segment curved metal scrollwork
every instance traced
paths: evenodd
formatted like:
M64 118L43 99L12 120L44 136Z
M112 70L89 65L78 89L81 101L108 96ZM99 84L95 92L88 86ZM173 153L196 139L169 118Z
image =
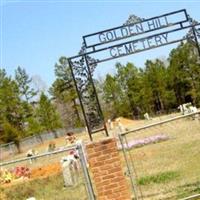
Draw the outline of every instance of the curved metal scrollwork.
M97 65L98 64L92 64L90 63L95 63L97 61L93 58L92 58L86 54L86 50L83 45L79 53L80 56L77 56L77 57L70 60L70 66L73 72L74 79L76 83L76 86L79 97L80 100L82 105L82 109L84 110L84 116L86 120L86 124L89 132L91 134L94 130L99 129L104 126L104 121L101 109L98 100L92 76Z
M191 26L192 24L192 26L188 32L186 36L188 41L189 42L193 44L197 47L197 50L200 58L200 42L197 40L200 40L200 26L198 26L198 21L195 20L188 15L188 19Z
M97 132L104 130L108 136L107 130L104 121L102 112L92 77L98 63L137 53L159 47L184 41L186 40L194 44L200 57L200 48L199 44L200 36L200 23L192 19L187 13L185 9L177 11L147 19L142 18L135 15L130 15L126 22L121 26L87 35L83 36L83 43L78 55L69 58L69 64L75 84L86 123L91 141L92 139L91 134ZM182 36L175 39L170 39L174 32L178 32L184 30L189 30L187 35ZM110 55L105 58L93 59L90 55L98 55L102 53L102 54L110 53ZM135 35L141 35L153 32L159 30L163 30L159 33L149 35L142 38L134 38ZM106 43L117 42L124 39L124 42L104 47ZM172 16L176 16L181 14L181 19L172 20ZM170 26L170 30L165 30L164 29ZM127 38L133 39L127 42ZM100 40L103 36L104 41ZM131 26L135 24L138 26ZM151 43L155 40L154 44ZM146 46L144 42L144 41L146 41Z

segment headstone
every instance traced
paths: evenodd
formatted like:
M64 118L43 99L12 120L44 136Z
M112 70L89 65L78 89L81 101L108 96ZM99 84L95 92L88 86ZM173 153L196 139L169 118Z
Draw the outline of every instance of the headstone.
M27 157L30 157L30 164L32 164L32 161L35 160L36 160L36 158L32 159L32 157L38 155L38 151L37 151L34 149L29 149L26 154Z
M56 146L55 142L50 142L48 146L48 152L51 152L56 150Z
M117 126L119 130L121 133L124 132L125 132L125 128L120 121L120 118L118 118L116 119L117 125Z
M145 112L144 117L146 120L150 120L149 114L147 112L146 114Z
M108 118L108 122L107 120L109 130L113 130L113 123L110 118L109 120Z
M64 184L67 188L67 186L71 186L75 185L78 181L78 162L74 157L74 155L69 155L67 156L62 158L61 162L62 166L62 170L64 179Z
M74 133L73 132L69 132L67 133L65 138L66 142L67 145L71 145L75 143L77 138L76 137Z

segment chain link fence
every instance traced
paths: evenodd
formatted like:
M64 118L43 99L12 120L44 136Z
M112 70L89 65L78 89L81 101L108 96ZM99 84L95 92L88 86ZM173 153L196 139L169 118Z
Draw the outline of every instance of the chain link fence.
M192 195L195 197L199 197L200 191L200 112L175 117L158 122L153 122L147 125L120 134L119 138L126 164L126 169L125 173L129 179L133 193L134 199L151 199L155 200L162 199L181 199Z
M0 193L3 195L2 200L25 200L29 198L33 197L37 200L94 200L95 197L90 178L88 171L86 160L84 154L84 149L82 143L78 143L77 145L62 149L62 150L51 152L30 157L6 162L0 164L1 182Z
M49 141L55 139L55 133L51 132L45 132L43 133L31 136L21 139L19 143L20 149L23 152L28 150L44 142ZM9 157L9 156L17 154L18 152L16 145L15 146L14 142L9 142L11 143L4 144L0 144L0 160L3 160ZM71 132L80 133L86 129L83 128L79 128L75 129L71 129L67 130L63 129L60 129L56 131L56 134L58 138L64 136L66 132Z

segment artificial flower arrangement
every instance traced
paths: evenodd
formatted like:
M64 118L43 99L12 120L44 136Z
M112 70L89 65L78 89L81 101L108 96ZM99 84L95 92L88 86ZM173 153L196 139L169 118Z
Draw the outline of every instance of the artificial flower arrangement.
M24 166L18 166L10 170L1 168L0 171L0 183L8 183L12 182L12 181L20 178L24 179L25 178L30 178L31 172L29 168Z

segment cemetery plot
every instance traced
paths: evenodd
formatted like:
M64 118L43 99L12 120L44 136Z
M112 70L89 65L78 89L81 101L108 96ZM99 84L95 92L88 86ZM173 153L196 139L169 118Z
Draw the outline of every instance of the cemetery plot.
M31 158L25 161L5 166L2 167L0 177L1 184L0 191L5 195L5 199L14 200L21 200L22 198L27 199L31 197L35 197L35 199L62 200L78 200L76 199L84 200L88 199L83 172L81 166L80 162L79 157L74 150L69 150L53 155L48 155L44 157L38 158Z
M155 125L151 127L138 130L123 136L124 146L130 169L131 169L132 184L135 186L133 191L135 197L146 199L162 199L166 198L171 199L179 199L200 193L200 159L199 155L200 143L200 122L198 118L194 118L191 116L184 118L178 119L167 123ZM127 178L131 177L125 166ZM155 123L153 119L151 119L151 124Z
M68 57L68 62L70 67L83 114L90 138L92 141L92 134L104 130L107 136L108 136L107 128L106 128L103 114L93 79L93 73L98 63L104 62L115 59L149 50L168 45L180 42L187 41L195 45L200 57L200 49L198 40L199 38L199 31L198 27L200 24L189 16L186 9L180 10L147 19L144 19L133 15L123 25L83 36L83 44L77 56Z

